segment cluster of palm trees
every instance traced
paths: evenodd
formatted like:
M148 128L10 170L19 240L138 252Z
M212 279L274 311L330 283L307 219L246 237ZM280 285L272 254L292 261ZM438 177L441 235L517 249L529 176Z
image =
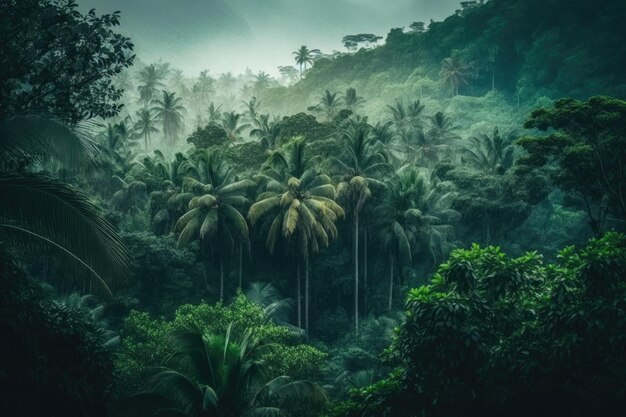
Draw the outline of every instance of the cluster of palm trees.
M400 100L387 107L387 117L375 124L357 114L365 100L351 87L342 94L326 90L312 110L334 128L338 152L325 162L310 154L309 144L301 138L283 138L279 118L261 112L261 103L255 97L242 103L243 112L222 112L220 107L211 102L206 112L210 122L223 129L230 144L243 141L245 132L267 149L267 160L260 172L243 176L218 157L216 151L197 149L185 154L177 153L172 161L156 150L153 156L133 157L132 139L155 133L141 117L131 130L129 119L108 127L105 135L113 154L118 155L115 202L126 211L149 200L150 220L155 233L177 233L180 248L197 239L205 248L219 271L219 295L224 298L225 268L231 259L239 259L239 288L242 284L244 258L250 256L251 238L262 238L270 253L290 254L296 266L294 276L296 292L297 325L309 331L310 281L310 261L338 236L337 223L346 217L351 223L354 267L354 321L358 333L360 312L367 308L368 278L368 249L376 244L385 252L389 269L388 309L392 308L395 286L405 267L419 260L436 263L444 257L454 242L453 226L460 216L451 208L457 194L452 185L439 180L431 171L437 163L445 161L468 165L487 173L502 173L512 162L512 137L500 135L499 130L462 140L452 119L441 111L428 116L419 100L407 102ZM124 175L132 170L134 175Z

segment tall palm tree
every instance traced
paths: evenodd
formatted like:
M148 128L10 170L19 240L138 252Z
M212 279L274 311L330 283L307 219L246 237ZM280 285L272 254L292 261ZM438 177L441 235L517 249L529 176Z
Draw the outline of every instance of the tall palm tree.
M343 209L334 201L335 189L329 177L319 173L307 163L304 140L299 140L292 143L287 152L281 151L275 153L271 165L264 171L265 191L258 196L257 202L250 207L248 216L253 226L261 221L268 227L266 245L270 253L274 253L277 243L282 239L294 252L297 262L297 286L298 326L302 328L300 312L300 262L305 261L305 330L308 335L309 289L309 261L310 255L318 252L321 247L328 246L329 242L337 236L335 221L344 215Z
M188 205L188 210L178 221L175 226L175 231L180 232L177 245L180 247L185 246L192 240L198 239L214 246L219 254L220 282L220 301L224 296L224 258L238 244L247 246L249 241L249 233L246 221L242 213L249 204L245 193L256 185L254 181L247 179L236 181L232 169L218 161L216 154L205 154L204 163L206 167L203 171L206 175L201 175L202 181L189 177L185 179L183 191L194 194Z
M381 152L382 144L374 140L369 129L362 125L356 125L340 131L340 139L343 143L344 151L342 157L330 159L339 180L337 187L337 200L343 203L351 213L353 222L354 240L354 275L355 331L358 336L359 329L359 237L360 215L365 205L372 196L372 190L376 187L384 188L381 178L392 170L386 159L385 155Z
M18 171L15 167L15 162L25 158L30 161L42 164L51 159L59 161L67 167L78 170L90 164L97 151L96 142L92 139L87 126L82 124L70 129L65 123L49 117L26 115L0 117L0 196L0 227L2 234L0 253L27 258L34 253L54 253L59 263L70 267L68 276L81 280L86 278L90 284L95 284L94 290L110 295L112 286L126 281L130 277L128 254L115 229L87 195L75 188L45 173Z
M156 117L162 124L162 129L166 142L170 145L174 145L176 141L178 134L182 128L182 116L186 111L185 107L181 104L182 99L172 92L162 91L162 100L153 100L154 107L151 110L155 112Z
M160 132L156 126L156 120L148 109L143 109L137 112L138 119L134 126L135 132L144 139L144 150L147 155L148 151L147 149L151 134Z
M195 417L206 416L231 417L292 416L300 415L311 409L319 410L327 401L326 394L317 384L307 381L295 381L287 376L281 376L271 379L267 377L265 359L272 346L260 342L249 330L237 338L230 326L224 335L211 335L194 328L175 331L170 334L171 353L166 359L164 367L154 368L149 383L151 390L137 394L126 400L125 407L142 415L170 415Z
M469 138L468 143L464 143L460 148L464 160L468 162L475 167L486 173L503 173L512 163L514 148L514 136L511 135L503 136L499 133L499 129L495 126L492 135L482 134Z
M351 87L346 90L344 98L344 102L345 108L353 112L355 112L362 106L365 101L365 99L357 95L356 88Z
M457 96L459 92L459 86L462 84L468 84L467 80L468 66L461 62L458 57L449 57L442 60L441 65L440 75L446 84L450 85L452 97Z
M307 68L307 64L313 65L313 59L314 55L320 53L320 50L318 49L309 50L307 46L303 45L297 50L293 52L294 58L296 63L299 67L300 71L300 78L302 78L304 73Z
M221 127L226 131L228 139L232 144L242 139L241 134L244 130L250 127L250 124L246 123L240 124L240 120L242 116L242 114L234 112L224 112L222 116Z
M138 89L140 96L140 100L145 106L151 103L151 102L157 95L159 89L164 87L163 79L166 74L156 64L151 64L146 66L139 72L138 77L139 84Z
M319 103L316 108L317 111L321 113L324 117L325 121L332 122L338 114L341 109L343 102L343 98L339 96L338 92L332 92L329 90L325 90L324 94L321 97Z

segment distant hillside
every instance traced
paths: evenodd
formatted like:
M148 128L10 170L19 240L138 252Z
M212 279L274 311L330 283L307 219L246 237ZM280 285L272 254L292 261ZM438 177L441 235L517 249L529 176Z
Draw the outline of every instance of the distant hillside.
M333 59L320 59L302 81L291 87L277 89L268 96L268 102L280 108L300 108L313 102L324 88L341 89L349 85L358 86L366 98L375 100L382 95L387 100L394 95L418 95L434 98L449 97L450 89L440 79L441 61L450 56L462 65L467 82L459 84L459 95L481 96L492 90L492 84L510 100L529 104L541 96L553 97L570 96L580 99L601 93L626 98L626 26L622 20L626 13L626 0L492 0L466 7L441 22L431 22L426 31L406 33L401 29L391 29L384 46Z

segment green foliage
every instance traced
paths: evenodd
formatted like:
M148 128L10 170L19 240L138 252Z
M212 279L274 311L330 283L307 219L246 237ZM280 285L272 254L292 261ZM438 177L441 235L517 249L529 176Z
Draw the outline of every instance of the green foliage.
M349 400L336 409L337 415L456 415L467 416L508 414L522 416L534 413L569 416L589 412L611 412L623 405L624 399L620 381L626 374L626 363L621 352L626 348L626 281L626 236L609 232L604 237L591 240L585 249L570 247L562 251L556 264L545 264L537 253L531 252L517 258L509 258L496 247L481 248L477 244L468 250L455 250L433 277L430 285L412 289L407 296L406 323L400 326L396 339L389 350L390 358L400 365L400 370L384 380L363 390L353 391Z
M536 128L542 131L554 128L555 132L547 136L522 138L518 143L528 152L528 156L520 161L520 166L545 170L554 183L579 200L579 205L585 208L592 231L599 236L606 228L608 223L607 216L610 214L619 218L622 224L626 221L626 201L623 196L626 192L626 182L624 171L626 164L626 125L623 121L626 117L626 101L608 97L593 97L585 102L569 99L557 100L551 109L542 108L535 110L525 124L525 128Z
M0 37L5 40L0 68L0 118L4 119L7 115L44 112L75 123L86 118L115 116L122 107L117 102L121 97L123 91L113 85L112 78L131 65L134 58L132 54L133 45L128 38L114 32L113 28L119 25L120 13L98 16L93 9L83 15L75 1L43 0L28 0L21 2L3 3L3 12L0 18Z
M0 252L0 329L4 339L0 346L0 387L3 393L0 408L3 414L24 416L59 415L78 417L105 416L110 405L113 382L113 364L110 352L103 344L103 334L81 311L48 300L39 286L29 281L4 252Z
M152 319L148 313L132 311L126 319L122 333L122 341L123 351L117 361L117 368L127 384L136 385L139 372L150 366L160 365L171 351L166 337L171 331L192 327L200 329L206 333L219 335L224 333L232 325L233 332L241 332L248 328L253 329L253 335L265 343L277 344L276 349L267 356L269 374L273 377L286 375L297 378L314 378L318 376L326 355L311 346L299 344L300 336L288 327L273 324L262 307L252 303L240 293L229 305L215 304L184 305L179 307L171 320Z
M189 137L187 139L187 143L192 143L196 149L205 149L214 146L218 146L226 144L228 140L226 131L219 126L213 123L210 123L204 127L198 127L194 133Z

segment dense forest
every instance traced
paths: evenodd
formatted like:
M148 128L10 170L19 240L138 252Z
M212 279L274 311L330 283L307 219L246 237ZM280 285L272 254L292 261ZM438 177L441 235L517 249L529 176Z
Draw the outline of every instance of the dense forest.
M189 74L172 62L144 62L132 40L118 30L125 11L108 14L82 10L74 0L0 0L0 403L0 415L283 417L551 416L624 415L626 411L626 41L626 1L505 0L466 1L444 21L406 21L406 28L391 28L385 39L372 34L345 34L345 51L322 52L314 43L296 46L273 75L264 71Z

